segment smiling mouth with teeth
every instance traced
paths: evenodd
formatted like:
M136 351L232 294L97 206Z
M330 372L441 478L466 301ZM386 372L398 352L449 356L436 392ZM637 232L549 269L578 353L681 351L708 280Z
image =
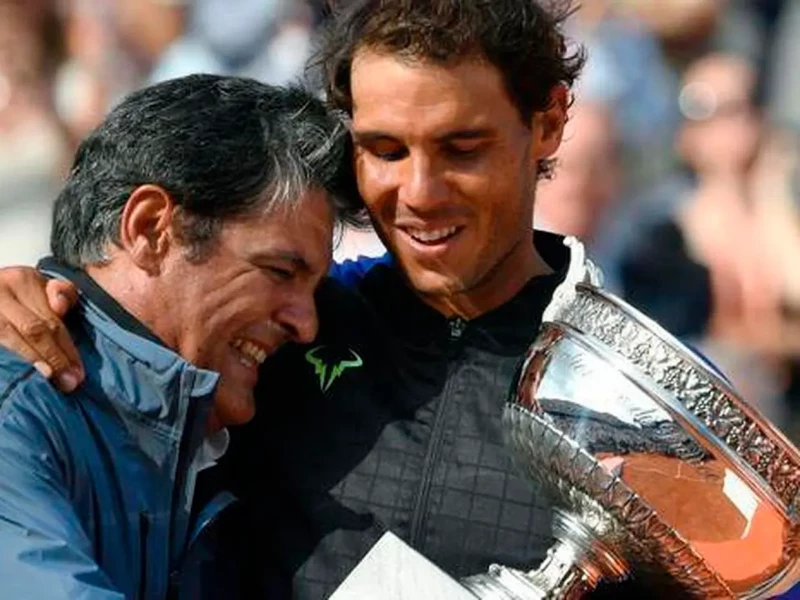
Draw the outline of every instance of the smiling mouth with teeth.
M239 359L242 364L247 367L254 367L263 363L267 357L269 353L261 347L252 341L240 338L236 338L231 342L231 346L239 351Z
M407 229L406 231L411 238L418 242L425 244L437 244L450 238L458 232L459 228L455 226L450 227L426 231L415 229Z

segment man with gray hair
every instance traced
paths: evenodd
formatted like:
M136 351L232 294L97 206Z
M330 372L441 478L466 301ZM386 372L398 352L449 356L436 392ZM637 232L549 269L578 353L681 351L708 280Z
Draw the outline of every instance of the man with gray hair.
M78 289L78 308L67 321L86 374L81 389L68 396L57 391L34 368L0 349L0 579L9 598L147 598L232 596L236 577L222 563L222 527L237 503L226 491L192 511L196 474L222 457L228 442L226 426L246 422L254 415L253 391L261 363L286 341L311 342L318 331L314 292L329 266L334 218L356 214L344 199L352 198L346 129L319 102L301 90L274 88L244 79L199 75L171 81L136 92L123 101L81 145L65 186L56 203L51 243L54 256L39 264L55 280L68 281Z

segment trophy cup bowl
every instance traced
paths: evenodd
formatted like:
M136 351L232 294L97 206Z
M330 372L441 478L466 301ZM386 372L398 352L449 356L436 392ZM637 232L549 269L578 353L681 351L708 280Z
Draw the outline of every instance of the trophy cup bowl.
M527 353L503 415L509 443L520 467L539 483L555 505L554 537L558 540L538 570L523 572L496 565L487 573L461 581L478 598L523 600L579 598L604 581L635 577L657 597L768 598L787 590L800 580L800 453L778 430L738 395L729 382L708 362L640 312L601 288L599 272L584 257L581 244L568 238L573 252L569 271L545 313L542 329Z

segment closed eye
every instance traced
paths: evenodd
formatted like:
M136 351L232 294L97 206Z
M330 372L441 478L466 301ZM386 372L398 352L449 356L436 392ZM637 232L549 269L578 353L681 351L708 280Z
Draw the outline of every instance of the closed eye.
M370 133L356 134L354 139L357 151L365 152L381 160L388 161L394 161L401 160L408 156L408 148L399 140L384 133Z
M444 147L444 152L452 158L459 160L469 159L478 156L481 152L482 148L482 144L472 144L470 145L449 145Z
M375 157L385 161L390 162L401 160L408 156L408 150L406 147L392 144L379 144L362 145L361 149Z
M373 154L377 157L384 161L391 162L401 160L407 156L408 152L404 149L403 150L399 150L387 152L374 152Z
M287 281L291 280L294 276L294 272L288 269L273 266L264 267L264 270L274 277L283 281Z

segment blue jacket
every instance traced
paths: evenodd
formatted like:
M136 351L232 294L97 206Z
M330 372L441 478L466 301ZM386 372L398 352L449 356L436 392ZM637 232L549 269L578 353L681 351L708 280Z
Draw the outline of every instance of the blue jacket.
M152 599L200 597L195 569L208 572L209 548L202 545L211 525L236 504L230 494L220 494L195 516L190 514L193 484L188 469L203 438L218 375L194 367L166 347L95 285L85 285L85 274L79 307L67 322L86 369L86 380L75 393L63 395L31 367L6 351L0 350L0 598L19 600L76 598L85 599Z

